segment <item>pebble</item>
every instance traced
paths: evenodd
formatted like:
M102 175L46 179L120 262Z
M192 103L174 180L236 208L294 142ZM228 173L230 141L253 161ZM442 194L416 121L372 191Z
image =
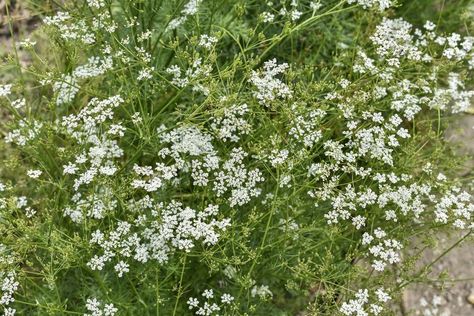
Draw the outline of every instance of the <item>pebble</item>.
M470 292L472 293L467 296L467 300L470 304L474 305L474 292Z

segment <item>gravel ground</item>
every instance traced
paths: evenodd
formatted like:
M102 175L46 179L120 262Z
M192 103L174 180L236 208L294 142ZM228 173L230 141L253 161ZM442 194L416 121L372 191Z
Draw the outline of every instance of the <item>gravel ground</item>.
M414 285L405 291L403 298L403 306L404 312L400 315L453 316L465 316L474 315L474 253L472 250L472 241L466 241L465 243L454 249L447 255L434 264L432 271L429 276L434 280L444 277L445 281L441 282L426 283ZM420 266L425 265L430 263L458 240L460 236L450 237L440 236L439 243L435 249L427 250L420 262Z

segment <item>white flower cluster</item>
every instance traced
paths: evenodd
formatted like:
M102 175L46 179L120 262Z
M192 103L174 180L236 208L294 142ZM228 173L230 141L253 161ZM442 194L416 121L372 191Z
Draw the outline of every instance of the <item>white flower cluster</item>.
M200 131L200 129L194 126L186 126L184 127L179 127L167 133L160 135L161 142L170 144L169 148L162 149L159 153L160 156L165 157L169 155L179 161L179 154L188 154L192 156L197 156L206 155L215 156L215 152L211 142L212 138L211 136ZM160 128L162 131L165 127Z
M7 306L15 301L14 294L18 289L19 283L16 278L16 273L13 270L7 273L1 272L0 276L4 278L1 283L1 292L2 294L0 298L0 304L5 307L4 311L4 315L14 315L16 311L12 308L8 307Z
M428 55L424 55L421 50L421 43L415 43L414 37L411 33L413 26L409 23L400 18L401 19L392 19L384 18L382 22L376 27L376 31L371 37L372 42L376 45L376 50L378 55L387 59L392 58L400 59L400 58L405 57L411 60L419 61L422 60L429 61L432 59ZM394 61L394 65L397 65Z
M76 158L75 162L72 162L64 166L64 173L76 174L77 170L82 166L84 168L82 172L78 174L74 181L74 188L77 192L80 186L89 184L96 178L101 175L104 176L113 176L118 169L112 159L122 157L124 151L118 147L116 140L102 139L92 136L88 138L91 145L87 154L81 154Z
M87 264L92 270L102 270L105 264L115 257L124 258L114 267L120 277L128 271L128 264L122 260L133 257L138 262L144 263L152 259L162 264L167 262L170 254L177 250L191 251L194 247L196 242L201 241L203 245L216 245L220 236L219 231L225 231L230 224L230 219L218 220L214 218L218 215L218 207L210 204L203 210L199 212L189 207L185 207L179 202L173 201L166 206L162 203L154 205L147 202L144 208L151 208L151 221L147 221L145 217L141 217L135 225L123 221L118 223L117 228L106 237L99 229L92 234L91 244L97 244L102 248L103 254L99 256L95 255ZM139 232L132 232L135 228Z
M96 230L92 235L90 242L92 244L98 244L103 250L103 254L100 256L96 255L86 264L93 270L102 270L106 263L116 256L120 255L126 258L130 257L134 248L138 249L140 240L137 234L130 234L130 232L132 225L127 222L122 221L117 223L117 227L109 235L107 240L105 236L100 230Z
M428 20L424 27L426 31L415 28L409 23L402 19L392 19L384 18L370 38L375 46L379 61L382 61L383 65L377 65L377 61L369 57L362 51L358 52L358 62L353 67L355 72L377 75L386 84L393 84L387 88L379 87L375 94L382 98L387 95L387 90L392 91L393 99L392 108L400 111L409 119L413 119L414 115L420 111L423 104L431 108L446 110L449 105L454 113L465 111L468 107L471 99L474 95L474 91L464 91L464 85L458 73L450 73L448 79L448 88L440 88L438 82L445 78L438 78L438 71L437 66L433 64L432 75L424 80L419 80L415 83L407 79L398 82L394 80L394 74L405 58L417 62L429 64L442 58L458 61L466 61L471 69L474 64L474 37L462 37L456 33L446 36L437 35L434 31L436 26ZM421 97L415 96L420 92L426 96Z
M272 23L274 21L275 17L275 15L269 12L266 11L260 14L260 18L261 18L263 22L268 23Z
M8 97L11 93L12 84L9 84L5 85L0 85L0 97Z
M365 9L370 8L377 8L381 11L383 11L393 6L393 0L345 0L348 2L347 3L351 4L356 3L360 5Z
M98 192L90 195L84 198L82 196L80 193L76 193L72 198L73 206L65 208L63 212L65 216L69 216L73 222L78 224L82 222L84 218L84 214L89 218L97 219L101 219L105 217L108 213L112 212L117 206L117 200L113 198L113 193L109 188L104 188Z
M459 34L453 33L449 36L439 36L434 39L435 43L441 45L439 46L445 47L442 55L448 59L453 60L460 61L466 59L468 63L468 67L472 70L474 67L474 37L470 36L462 38Z
M154 67L147 67L140 70L137 79L139 81L143 81L150 80L154 77L153 76Z
M77 115L73 114L63 117L62 124L67 130L67 132L80 141L92 141L87 137L91 135L96 135L98 127L107 120L113 120L113 109L121 105L125 101L118 95L102 100L95 98L91 99L89 102Z
M474 90L459 90L465 87L460 78L459 74L455 73L450 73L448 79L448 88L436 88L434 92L434 96L428 105L430 108L434 108L442 110L446 110L450 104L453 113L457 113L466 111L471 105L471 100L474 96Z
M289 67L288 63L277 64L276 58L265 62L262 70L258 72L252 71L250 82L258 89L254 94L260 104L266 106L270 106L272 102L278 98L288 98L292 96L292 92L286 84L276 77L276 76L284 73Z
M91 44L95 43L96 39L94 34L87 25L87 23L83 20L78 21L73 19L68 12L63 12L59 11L55 16L49 17L45 17L43 21L46 25L55 27L58 29L58 33L64 40L69 41L73 41L78 40L85 44Z
M96 77L101 75L105 73L109 70L113 68L113 61L111 55L103 58L99 57L90 57L87 63L81 66L79 66L73 71L73 75L75 78L84 79Z
M347 142L328 140L323 144L325 156L332 159L335 163L324 167L327 171L323 172L322 165L310 167L309 174L322 173L326 173L333 169L335 171L344 169L348 172L355 172L359 174L367 173L355 168L358 158L373 159L383 162L389 165L393 165L393 159L392 154L395 148L400 147L400 140L411 137L406 129L398 127L402 121L396 114L387 119L384 118L381 113L377 112L371 113L366 111L361 115L364 120L370 120L375 125L365 128L357 128L359 123L351 120L348 124L348 130L344 131Z
M248 134L252 126L246 121L244 117L249 111L247 103L240 105L233 105L229 107L225 107L223 115L219 117L214 117L211 125L211 129L216 133L218 138L224 141L228 141L237 142L242 134Z
M273 297L273 294L270 289L267 285L256 285L252 287L251 292L251 296L253 297L257 297L257 296L261 299L265 299Z
M340 309L340 312L347 316L355 315L358 316L368 316L369 314L365 309L365 305L369 303L369 297L368 290L366 289L362 290L362 289L355 294L355 298L343 303Z
M289 131L289 135L295 139L299 142L304 144L305 147L311 148L318 143L322 136L322 131L320 130L321 120L326 116L326 112L322 109L310 110L309 111L305 110L304 111L298 110L298 108L295 104L292 108L292 110L296 115L292 121L292 125Z
M53 91L57 94L56 105L63 105L72 102L80 89L80 85L79 80L82 80L99 76L112 69L113 65L112 58L110 56L103 58L95 57L91 57L85 65L79 66L69 75L69 74L62 75L60 79L54 81L45 79L44 84L52 82Z
M229 159L220 164L220 160L211 142L212 137L194 126L186 126L177 128L167 133L163 132L165 127L159 128L161 142L170 145L161 149L158 154L163 159L168 161L172 158L173 164L156 163L156 167L134 165L134 171L141 178L133 180L132 184L133 188L140 188L152 193L162 188L168 181L176 179L178 172L181 174L190 173L194 186L206 186L211 183L213 190L219 198L229 193L228 201L231 207L237 205L241 206L249 202L252 197L260 196L261 190L255 186L264 180L261 173L258 169L248 170L243 160L248 154L240 148L232 148ZM210 183L211 177L215 179ZM226 130L235 130L231 128Z
M202 63L202 59L198 58L183 72L179 66L173 65L166 69L165 72L173 76L171 83L177 87L182 88L186 87L190 84L193 84L193 91L200 91L206 95L209 93L208 89L202 86L199 82L201 78L206 78L211 72L213 68L209 65Z
M80 165L86 166L89 162L89 167L75 179L74 187L76 191L81 185L91 183L96 176L101 175L111 176L116 173L117 168L111 159L121 157L124 152L117 146L117 141L109 138L109 135L117 134L116 131L121 130L120 126L114 126L113 124L107 132L100 132L99 128L105 121L113 119L113 110L125 101L119 96L114 96L107 99L99 100L95 98L90 100L87 106L82 109L77 115L72 114L63 118L61 124L69 134L83 144L90 144L89 150L77 156L75 162L71 162L64 166L64 174L77 174Z
M377 26L376 31L371 37L372 42L376 45L376 50L379 56L387 60L389 64L394 67L399 67L400 63L400 59L404 57L410 60L428 62L433 61L434 57L443 57L452 60L460 61L465 60L470 64L474 55L474 37L469 36L462 38L458 33L453 33L448 36L437 35L434 31L436 26L428 20L424 27L426 31L415 28L409 23L401 18L397 19L392 19L384 18L382 22ZM443 49L439 52L434 51L429 54L424 52L429 45Z
M166 29L167 31L171 31L177 28L183 24L187 20L189 16L191 16L195 15L198 11L199 6L202 0L190 0L184 7L181 12L180 16L171 20L168 24L167 28Z
M83 315L86 316L115 316L118 311L118 309L112 303L108 304L104 304L95 298L88 298L86 301L86 308L88 312Z
M472 228L474 225L473 217L474 213L474 205L472 202L473 198L472 195L462 190L458 187L452 187L446 191L436 204L434 212L435 218L434 217L435 222L447 224L448 222L452 222L453 226L460 229Z
M201 240L204 245L215 245L218 241L219 235L218 231L225 231L226 227L230 225L230 219L217 220L214 218L218 213L218 206L209 204L203 211L198 212L188 207L183 208L182 204L178 202L173 201L165 207L161 204L161 209L154 215L158 218L152 229L145 231L144 238L150 242L151 257L161 262L167 261L168 253L174 249L184 250L188 253L194 246L194 242Z
M14 143L19 146L24 146L28 143L35 139L38 135L43 126L43 122L36 121L28 122L22 119L18 123L19 128L15 129L11 131L6 135L5 140L8 143Z
M210 50L218 41L218 40L216 37L210 36L206 34L204 34L200 36L199 43L198 45L205 48L206 49Z
M379 112L369 113L365 112L361 117L366 120L370 119L375 123L382 125L359 130L353 133L354 139L351 145L356 148L355 155L358 157L364 156L383 161L387 164L392 165L393 161L392 153L393 149L400 146L399 139L406 139L410 137L410 135L406 129L399 127L402 121L397 115L393 115L389 119L385 120Z
M11 101L11 106L17 110L22 109L25 107L26 103L26 99L25 98L21 98L16 100Z
M289 152L287 149L277 150L279 149L273 149L270 153L268 157L268 159L270 163L273 167L276 167L283 164L288 158Z
M354 66L354 71L364 73L368 72L379 77L387 84L393 84L387 88L378 86L374 93L375 100L383 98L387 95L387 91L392 91L393 100L392 103L392 108L402 112L407 119L412 119L416 113L420 112L422 104L425 104L432 108L446 109L451 101L454 101L452 108L453 112L458 112L465 109L469 98L473 96L471 91L462 91L463 85L459 79L459 75L453 73L449 75L449 89L437 88L438 84L436 75L437 71L436 66L433 67L433 75L425 80L418 80L416 83L406 79L399 82L394 81L394 70L400 66L402 56L397 56L388 52L395 51L417 61L421 60L427 63L434 57L421 53L428 40L437 36L433 33L430 35L423 34L419 29L414 32L419 38L415 42L410 34L411 26L406 22L402 20L396 20L396 24L391 20L385 20L385 25L388 29L380 29L379 36L374 40L379 45L378 50L383 61L387 63L388 67L379 67L375 66L375 61L362 52L358 53L360 59L358 64ZM464 52L461 56L472 50L469 38L466 38L462 44L467 50L459 50ZM387 30L394 25L403 25L403 32L398 29L391 31ZM442 37L437 37L433 43L441 45L437 42L439 38L446 40ZM403 40L395 40L390 36L391 32L394 38L403 38ZM419 97L415 95L421 93L426 95L423 97Z
M72 102L79 91L79 87L77 81L74 76L68 75L62 75L61 78L53 83L53 91L57 94L56 103L58 105L66 104Z
M248 154L240 148L233 148L230 154L230 157L223 165L220 171L216 175L214 190L217 194L217 196L221 196L230 191L230 196L228 199L230 207L237 205L241 206L250 202L251 198L259 196L262 190L256 187L257 183L265 181L262 174L258 168L247 170L244 159Z
M423 103L425 100L415 95L416 91L421 87L408 80L402 80L394 85L393 89L397 88L397 90L393 90L392 94L391 109L395 110L402 114L406 119L411 120L414 118L417 113L421 111ZM422 87L422 89L426 89Z
M12 92L11 90L13 86L12 84L8 84L6 85L0 85L0 97L3 97L8 98L9 94L10 96ZM12 107L16 109L20 109L24 107L26 105L26 101L25 98L21 98L19 99L10 101Z
M103 100L91 99L87 105L77 113L64 117L60 123L67 133L85 147L73 160L63 166L63 174L68 175L75 175L73 187L76 192L82 187L87 188L89 184L103 176L113 176L118 169L113 159L123 156L123 151L118 145L117 141L109 138L115 135L124 136L124 128L119 124L112 124L106 127L106 122L113 119L113 110L125 101L119 96L114 96ZM93 219L101 219L113 212L117 205L117 201L112 197L113 193L108 187L96 186L92 193L85 194L78 192L72 197L71 204L63 210L63 214L77 224L82 223L85 217Z
M210 172L217 169L219 160L211 142L212 137L194 126L186 126L176 128L167 133L163 133L160 136L161 143L169 145L159 150L159 156L163 159L171 158L175 161L173 165L167 165L157 162L154 173L150 167L134 167L135 172L139 175L148 177L148 180L136 180L131 184L136 188L143 188L149 192L155 191L161 187L165 181L170 180L176 176L178 171L185 172L190 172L196 186L204 186L208 185ZM163 131L166 127L159 128L158 132Z
M377 271L384 271L387 264L394 264L400 262L400 257L398 252L402 247L401 243L393 239L384 238L388 235L380 228L376 228L374 231L374 235L370 235L369 233L364 233L362 241L362 245L373 245L369 248L369 252L375 259L373 260L372 267ZM374 244L376 240L378 243Z
M16 208L23 211L28 219L29 218L33 217L36 213L36 210L31 207L32 206L27 206L28 204L28 199L24 196L20 196L18 197L14 196L13 199L14 199Z
M105 1L103 0L87 0L87 3L90 7L99 9L105 7Z
M92 28L91 29L97 33L95 34L102 34L104 31L110 33L114 33L118 27L117 23L114 20L108 11L109 10L103 10L103 8L101 8L101 12L95 14L92 19L91 24L92 24ZM104 49L104 53L108 54L107 53L108 48L107 47ZM121 54L122 50L117 52L117 57Z
M215 302L211 303L210 300L214 298L214 293L212 289L207 289L203 291L202 295L206 300L201 307L199 299L191 297L188 299L187 304L190 310L195 310L193 314L203 316L219 315L217 314L222 308L217 304ZM234 297L226 293L221 296L221 305L229 305L233 303Z
M348 185L337 193L333 194L335 179L334 173L341 170L340 166L322 163L312 164L309 169L308 174L324 181L323 188L309 192L311 196L330 201L332 209L324 215L330 224L335 224L343 220L351 220L356 229L360 229L365 226L366 218L358 213L370 206L376 206L380 209L385 210L385 217L387 221L397 222L400 217L413 218L417 221L426 220L446 224L450 223L456 228L464 229L474 227L473 217L474 211L473 199L471 195L457 187L450 187L446 189L442 189L444 176L438 176L439 186L438 190L444 190L444 192L438 196L432 193L432 186L414 181L413 177L405 174L398 176L393 173L373 173L369 170L362 171L342 168L350 172L358 172L361 177L370 177L379 184L376 192L370 188L356 188L352 185ZM402 246L399 242L391 238L381 229L376 229L373 236L368 233L364 233L362 244L367 245L371 244L373 240L378 240L377 244L370 247L368 253L375 258L373 265L374 269L382 272L387 264L393 264L400 261L398 253ZM434 205L436 207L429 207L427 203ZM340 155L345 156L341 151Z
M133 188L141 188L148 192L153 192L158 190L164 185L165 181L169 181L177 176L177 165L167 166L161 163L157 163L154 169L150 166L146 166L142 167L135 164L133 168L136 175L140 176L143 178L133 180L132 185ZM143 179L144 176L147 179Z
M392 298L385 292L384 288L380 288L373 292L376 296L377 304L374 303L370 304L369 301L369 291L366 289L361 289L355 294L355 298L343 303L340 309L340 312L347 316L355 315L353 316L367 316L372 315L376 316L381 314L384 309L384 305Z
M305 1L291 0L288 6L286 1L282 1L279 3L275 3L271 1L269 1L266 3L269 8L269 11L266 11L260 14L260 18L263 22L268 23L274 22L278 16L281 20L285 19L294 23L298 21L302 17L306 10L307 4ZM320 0L309 1L309 7L312 11L313 15L317 11L323 6ZM282 4L281 8L277 7L278 4Z

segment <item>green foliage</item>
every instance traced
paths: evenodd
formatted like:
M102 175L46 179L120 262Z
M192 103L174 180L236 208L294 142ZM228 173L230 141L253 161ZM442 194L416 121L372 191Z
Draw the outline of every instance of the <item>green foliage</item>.
M407 284L427 276L416 267L416 244L433 237L433 231L446 231L457 225L470 231L472 206L462 195L463 180L457 177L462 163L442 137L458 101L452 94L446 103L436 100L436 93L453 82L451 73L457 73L467 91L473 77L467 64L473 49L460 59L443 56L448 45L409 43L434 58L428 62L402 55L392 57L401 63L397 68L379 54L371 36L386 19L403 18L421 30L427 19L436 23L438 33L470 35L474 13L472 1L402 1L381 12L377 6L365 9L353 1L304 1L202 1L196 12L189 9L190 2L179 0L101 0L93 1L30 1L29 8L44 19L66 11L70 17L57 21L47 20L29 37L37 43L12 49L1 68L12 85L12 93L1 94L0 187L1 274L14 270L19 283L10 304L20 315L106 314L85 306L91 297L115 306L118 315L187 315L197 311L186 304L191 297L206 301L200 294L211 288L221 315L328 315L345 312L341 307L360 289L386 288L394 300ZM166 208L174 201L181 203L181 216L188 207L200 214L211 204L220 208L212 217L212 223L229 220L231 226L214 228L219 238L213 243L190 237L192 248L171 240L157 247L168 253L165 261L151 256L159 225L166 222ZM363 242L364 234L375 235L378 227L388 234L380 240L394 240L405 248L396 253L404 259L377 271L368 245ZM106 237L118 233L123 222L132 225L126 241L99 269L90 264L94 256L103 256ZM228 178L221 195L216 188L228 162L237 157L236 147L247 153ZM364 140L382 134L391 159L375 155L376 145L363 153ZM395 100L413 94L421 106L411 118L406 108L396 109ZM393 199L383 204L384 194L414 189L405 209ZM357 71L361 50L373 58L379 73ZM158 163L177 170L167 179L165 168L140 175L133 166L153 166ZM455 201L446 206L447 221L439 219L436 207L447 199ZM245 122L228 119L232 107L247 105L237 116ZM249 199L243 202L234 197L231 181L243 179L234 189L238 198L248 189ZM143 262L133 257L144 244L150 254ZM223 138L219 126L237 128L229 133L235 140ZM160 177L158 188L148 190L142 181L148 181ZM91 63L91 56L101 60L80 74L77 69ZM129 271L120 276L115 265L124 261ZM100 109L95 102L121 96ZM404 80L413 85L397 97ZM373 97L379 87L386 89L386 97ZM228 305L220 299L224 293L235 298ZM364 201L366 192L377 194L373 202ZM250 183L256 169L264 180ZM205 186L195 179L207 170ZM219 162L216 168L207 167L215 154ZM377 178L377 174L389 178L387 188ZM93 242L98 230L106 236L104 240ZM272 59L283 70L267 69ZM266 102L257 96L259 92L272 94ZM395 115L402 118L399 125L388 123ZM25 106L15 106L15 99L26 98ZM275 16L273 21L265 21L264 11ZM387 211L394 209L396 220L388 219ZM92 180L80 179L93 169ZM399 145L388 145L392 133ZM357 216L364 218L364 224L357 228ZM389 315L391 306L378 302ZM329 214L335 209L338 213L333 223ZM78 171L65 172L72 163ZM372 133L359 139L356 132ZM269 77L277 82L269 89ZM27 204L21 206L21 197L27 197ZM394 76L384 81L383 72ZM315 127L296 129L307 123ZM430 193L420 193L426 184ZM40 169L38 177L29 173ZM179 235L175 226L170 234ZM20 58L29 55L26 64Z

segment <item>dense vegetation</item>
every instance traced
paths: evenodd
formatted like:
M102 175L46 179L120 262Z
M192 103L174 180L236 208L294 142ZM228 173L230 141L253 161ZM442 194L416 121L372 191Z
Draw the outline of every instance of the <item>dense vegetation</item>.
M2 63L0 143L0 249L1 299L5 315L131 315L382 315L395 313L399 295L409 283L422 281L431 267L417 267L416 260L438 231L461 230L467 239L473 226L473 200L459 173L462 163L442 137L448 123L470 107L474 64L473 1L393 0L277 0L270 2L251 0L91 0L83 1L29 1L28 8L43 21L31 35L17 33L7 5L5 15L13 41L17 40Z

